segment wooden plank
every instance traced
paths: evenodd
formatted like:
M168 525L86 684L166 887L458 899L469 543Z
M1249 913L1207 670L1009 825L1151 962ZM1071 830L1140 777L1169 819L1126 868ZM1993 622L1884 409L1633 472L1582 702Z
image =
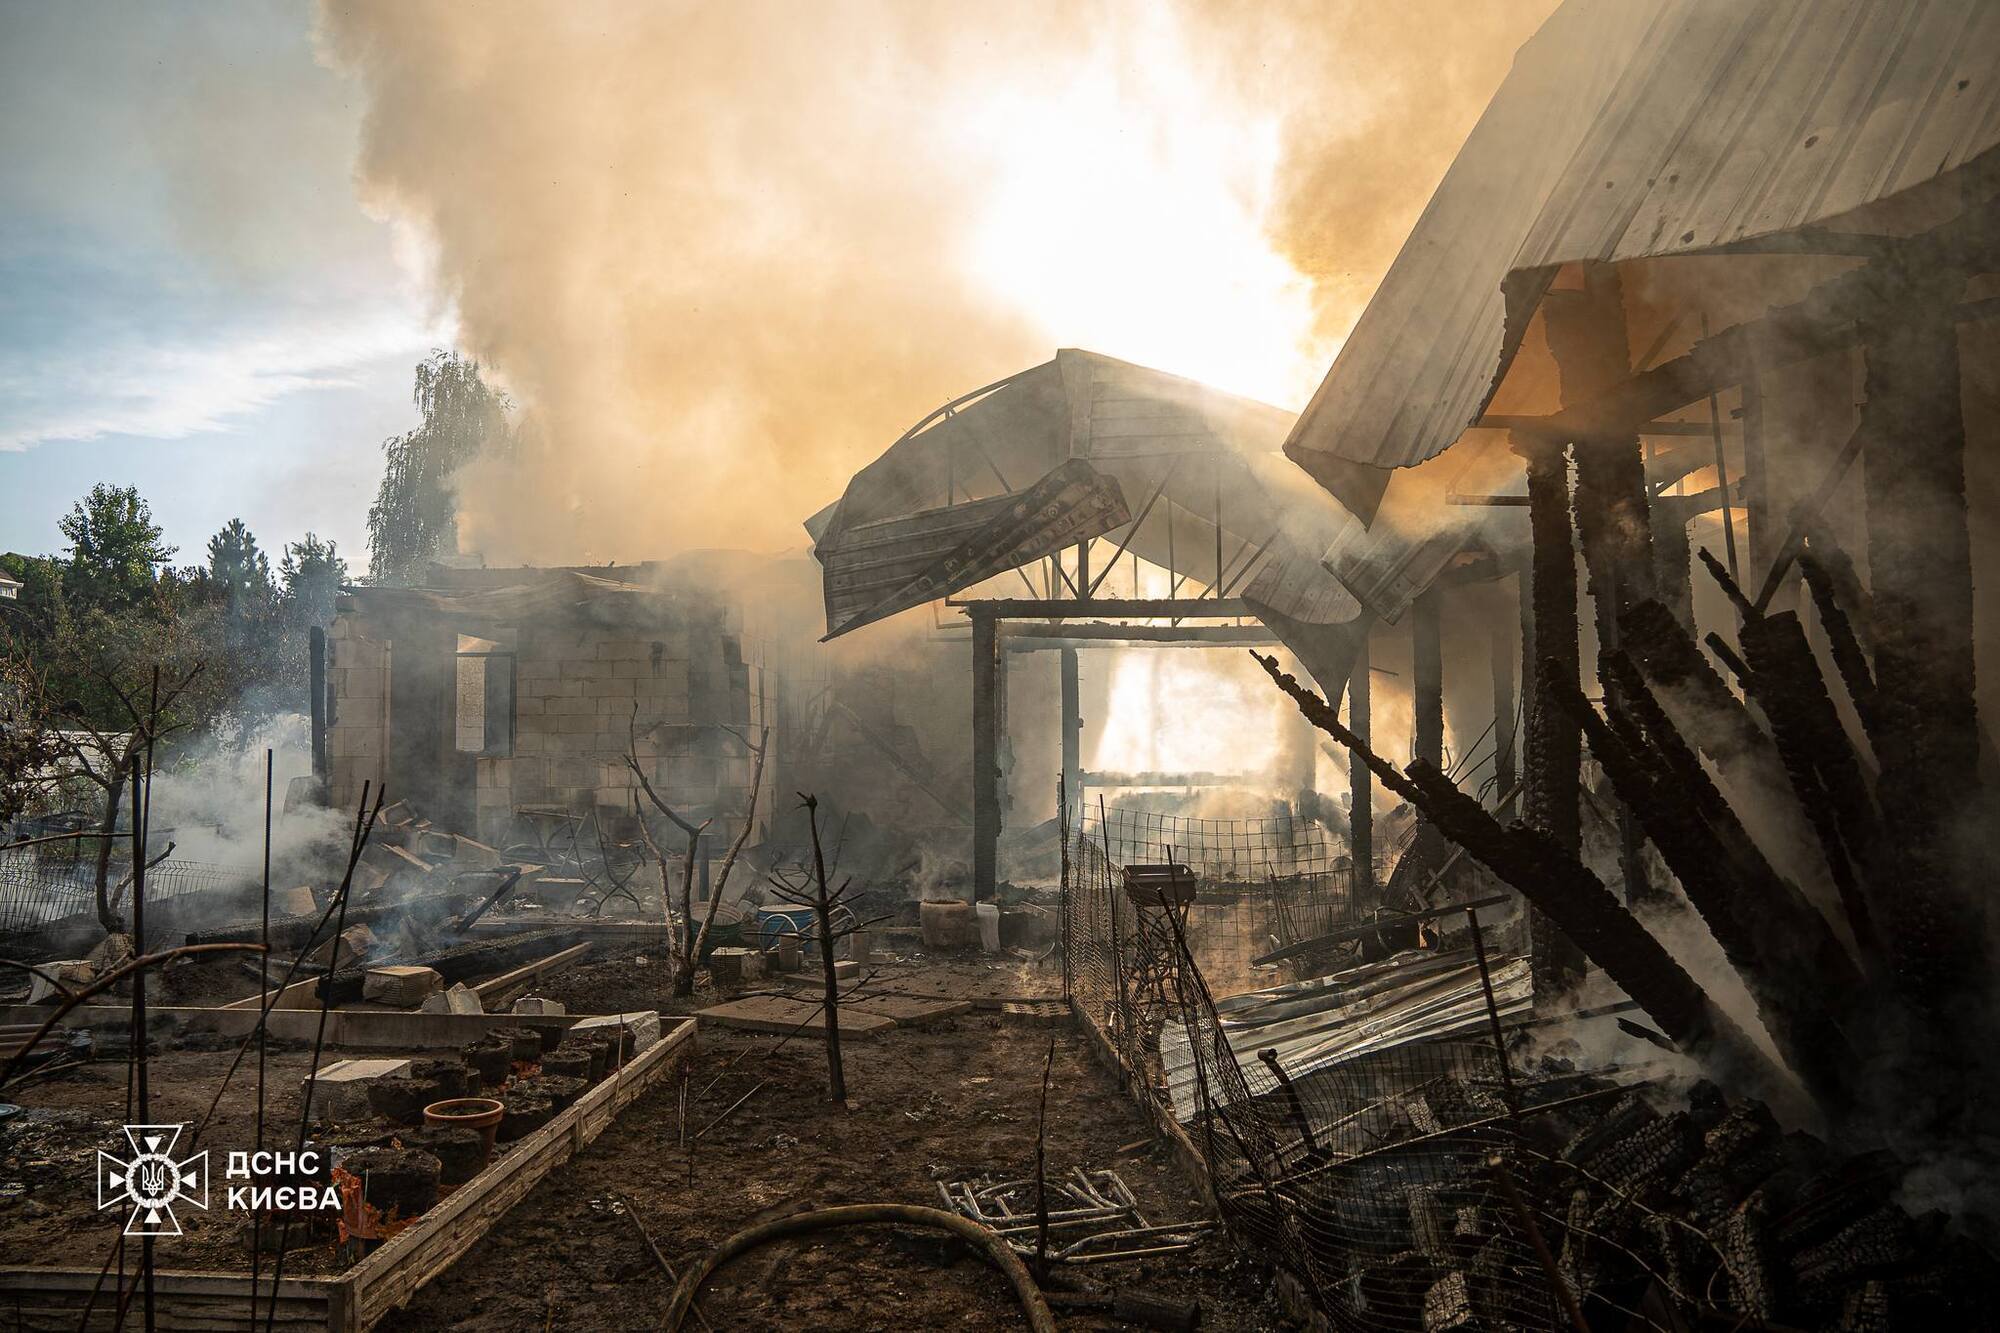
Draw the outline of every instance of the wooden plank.
M426 1283L447 1269L540 1180L610 1125L620 1111L666 1074L693 1045L698 1025L684 1020L648 1049L451 1196L414 1225L399 1233L345 1276L353 1291L353 1328L364 1331L409 1298Z
M751 1032L781 1034L794 1032L825 1034L826 1023L817 1003L777 996L756 996L737 1000L697 1011L696 1016L701 1021ZM856 1012L853 1005L843 1003L838 1027L843 1039L869 1039L896 1026L895 1018Z
M483 1003L490 998L503 994L511 988L572 965L590 951L592 946L589 940L567 948L475 985L471 988Z
M10 1329L75 1333L79 1328L110 1330L115 1327L118 1296L115 1274L105 1279L87 1326L79 1321L100 1276L94 1268L0 1269L0 1319ZM268 1280L261 1284L262 1300L257 1318L251 1318L247 1275L200 1271L155 1271L155 1326L161 1329L235 1330L250 1333L262 1328L271 1311ZM276 1328L327 1329L333 1282L320 1279L286 1279L280 1286L275 1318ZM141 1321L137 1296L125 1322L135 1328Z

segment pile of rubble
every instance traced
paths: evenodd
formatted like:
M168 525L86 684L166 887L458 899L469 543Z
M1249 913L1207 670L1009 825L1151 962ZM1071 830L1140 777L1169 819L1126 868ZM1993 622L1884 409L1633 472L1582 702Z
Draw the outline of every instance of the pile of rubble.
M1268 1184L1298 1221L1297 1234L1322 1285L1321 1302L1373 1328L1455 1330L1554 1327L1567 1321L1555 1280L1572 1296L1591 1328L1675 1326L1678 1316L1729 1313L1772 1327L1874 1330L1979 1327L1999 1272L1990 1256L1952 1229L1941 1211L1912 1216L1899 1201L1905 1166L1885 1151L1846 1155L1810 1134L1784 1131L1762 1101L1728 1102L1712 1084L1696 1083L1678 1107L1657 1087L1579 1089L1574 1080L1524 1089L1518 1117L1495 1088L1447 1079L1394 1101L1383 1127L1391 1142L1350 1159L1309 1163ZM1223 1190L1224 1202L1253 1233L1278 1222L1253 1171ZM1553 1276L1539 1262L1525 1221L1532 1219L1555 1265Z

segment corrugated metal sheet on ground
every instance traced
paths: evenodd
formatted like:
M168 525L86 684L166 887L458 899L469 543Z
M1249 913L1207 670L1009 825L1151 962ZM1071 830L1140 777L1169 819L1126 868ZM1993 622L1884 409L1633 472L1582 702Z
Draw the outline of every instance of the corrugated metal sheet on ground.
M1229 1047L1243 1070L1262 1072L1258 1052L1275 1049L1284 1071L1295 1080L1368 1054L1408 1043L1485 1030L1488 1020L1478 966L1469 949L1442 954L1407 954L1321 978L1235 995L1215 1003ZM1192 1120L1199 1111L1192 1053L1184 1026L1164 1025L1158 1043L1175 1115L1182 1123ZM1532 984L1526 957L1488 957L1495 1000L1503 1020L1532 1010Z
M1509 76L1468 139L1285 446L1310 471L1315 456L1384 468L1412 466L1452 445L1488 402L1554 269L1567 262L1684 254L1831 220L1906 192L1967 164L2000 143L2000 4L1980 0L1569 0L1518 53Z

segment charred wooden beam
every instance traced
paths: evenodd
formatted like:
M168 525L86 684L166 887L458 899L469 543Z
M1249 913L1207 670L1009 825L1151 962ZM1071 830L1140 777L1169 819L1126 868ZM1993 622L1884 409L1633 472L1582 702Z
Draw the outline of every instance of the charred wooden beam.
M1732 692L1684 628L1665 607L1655 602L1633 606L1621 620L1619 647L1633 659L1680 729L1727 776L1740 776L1750 784L1781 791L1787 783L1783 763L1769 737L1762 731L1742 701Z
M1961 404L1960 355L1952 304L1963 287L1964 273L1938 269L1904 274L1906 298L1861 320L1864 361L1864 490L1874 650L1876 736L1883 815L1904 850L1894 901L1873 903L1898 988L1924 1017L1943 1021L1984 981L1985 879L1969 852L1981 804L1978 766L1979 722L1974 694L1973 588L1965 477L1966 433Z
M1799 563L1814 604L1834 662L1865 733L1873 746L1876 724L1874 718L1875 686L1872 670L1851 618L1838 597L1833 574L1815 549L1800 554Z
M1540 909L1683 1050L1704 1052L1753 1082L1769 1085L1777 1080L1767 1061L1685 970L1579 860L1541 831L1518 824L1505 829L1474 798L1458 789L1440 769L1415 761L1402 773L1360 743L1319 696L1280 669L1274 657L1256 657L1307 718L1362 759L1385 786L1413 804L1432 823Z
M1871 903L1890 897L1876 885L1888 869L1881 821L1861 767L1838 716L1796 613L1786 612L1745 621L1739 632L1750 669L1750 689L1770 722L1795 793L1819 840L1858 948L1872 970L1880 957Z
M1849 1081L1858 1064L1826 997L1851 994L1859 978L1822 918L1798 890L1775 873L1711 787L1706 800L1665 757L1668 747L1648 733L1640 746L1627 739L1645 730L1639 718L1628 715L1624 738L1594 711L1579 690L1559 696L1568 713L1576 719L1622 801L1632 809L1752 995L1780 1053L1822 1105L1839 1112L1854 1101ZM1629 660L1607 653L1599 677L1619 680L1619 693L1645 690ZM1658 714L1654 724L1671 726Z

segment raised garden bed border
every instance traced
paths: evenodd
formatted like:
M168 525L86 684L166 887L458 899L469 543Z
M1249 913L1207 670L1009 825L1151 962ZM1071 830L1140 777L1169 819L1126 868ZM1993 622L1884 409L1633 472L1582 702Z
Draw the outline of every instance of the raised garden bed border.
M697 1022L663 1017L663 1037L414 1223L349 1270L335 1277L286 1279L279 1288L277 1327L363 1333L455 1262L541 1180L602 1133L626 1107L663 1078L695 1049ZM268 1316L268 1286L259 1297L265 1303L253 1323L250 1311L250 1277L246 1274L160 1269L155 1274L156 1316L160 1328L255 1332ZM75 1330L98 1275L96 1269L0 1267L0 1322L19 1330ZM89 1327L110 1329L115 1321L117 1291L107 1279Z

